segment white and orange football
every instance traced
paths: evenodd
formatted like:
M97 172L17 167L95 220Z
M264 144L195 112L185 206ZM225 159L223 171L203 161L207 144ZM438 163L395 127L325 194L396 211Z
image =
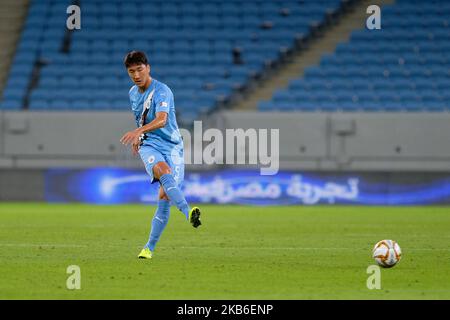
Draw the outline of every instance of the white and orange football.
M373 251L373 257L379 266L386 268L390 268L396 265L400 261L402 253L401 254L401 249L397 242L390 240L381 240L374 246Z

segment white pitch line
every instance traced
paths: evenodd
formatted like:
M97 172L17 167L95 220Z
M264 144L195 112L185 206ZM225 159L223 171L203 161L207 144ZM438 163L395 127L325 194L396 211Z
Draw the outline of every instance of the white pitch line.
M322 250L326 251L351 250L357 251L362 250L367 250L367 248L355 247L354 248L348 247L237 247L209 246L162 246L158 248L165 249L189 249L196 250L207 249L211 249L218 250L216 249L231 250L293 250L293 251L297 250L301 251L303 250L307 251L309 250L318 251ZM113 245L91 245L69 244L49 244L13 243L0 243L0 247L43 247L76 248L103 247L109 248L124 247L133 247L125 244ZM450 251L450 248L407 248L406 251ZM140 248L143 246L136 246L136 248Z
M190 246L186 247L177 247L175 248L188 249L220 249L243 250L334 250L368 250L365 248L360 248L362 247L357 248L339 247L219 247L221 246L215 247L192 247ZM450 251L450 248L408 248L407 251ZM172 247L162 247L166 249L169 248L174 248Z
M186 249L220 249L241 250L355 250L355 248L343 248L345 247L337 248L330 248L324 247L320 248L310 247L221 247L223 246L214 247L208 246L210 247L206 247L180 246L182 247L177 247L175 248Z
M173 246L167 247L161 246L160 249L191 249L195 250L202 249L218 249L241 250L262 250L260 249L269 250L355 250L355 248L328 248L324 247L320 248L306 247L264 247L266 248L258 247L225 247L219 246L215 247L211 246ZM90 245L62 244L41 244L19 243L15 244L9 243L0 243L0 247L51 247L93 247ZM100 247L106 247L110 248L119 247L131 247L125 244L123 245L103 245Z
M7 243L0 243L0 246L7 247L75 247L88 247L88 245L84 245L68 244L40 244L20 243L15 244Z

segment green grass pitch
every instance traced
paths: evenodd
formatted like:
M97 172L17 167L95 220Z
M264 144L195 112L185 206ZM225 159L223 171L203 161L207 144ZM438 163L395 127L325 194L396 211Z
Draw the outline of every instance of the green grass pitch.
M329 206L252 207L223 205L201 205L203 225L197 229L193 228L173 206L170 219L152 260L137 260L137 254L147 239L154 206L142 205L110 206L27 204L0 204L0 299L434 299L450 299L450 209L443 207L369 207ZM402 260L393 269L381 269L381 290L366 288L368 266L375 264L371 256L372 246L381 239L397 240L403 251ZM66 286L68 265L79 265L81 272L81 290L69 290Z

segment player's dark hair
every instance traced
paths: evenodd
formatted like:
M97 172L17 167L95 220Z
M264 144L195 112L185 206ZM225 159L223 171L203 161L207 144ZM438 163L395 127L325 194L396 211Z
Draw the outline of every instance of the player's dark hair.
M133 65L137 65L141 64L148 65L148 60L144 52L138 51L131 51L125 56L124 60L124 64L126 68L127 68Z

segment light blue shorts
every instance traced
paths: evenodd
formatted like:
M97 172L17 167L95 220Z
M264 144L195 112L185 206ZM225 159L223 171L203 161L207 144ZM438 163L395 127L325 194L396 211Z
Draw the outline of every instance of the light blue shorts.
M144 145L140 147L139 152L140 156L151 179L151 183L154 183L159 180L155 179L153 173L153 166L159 162L164 162L168 164L171 169L174 179L180 187L184 180L184 156L183 149L174 148L170 154L162 153L153 147Z

